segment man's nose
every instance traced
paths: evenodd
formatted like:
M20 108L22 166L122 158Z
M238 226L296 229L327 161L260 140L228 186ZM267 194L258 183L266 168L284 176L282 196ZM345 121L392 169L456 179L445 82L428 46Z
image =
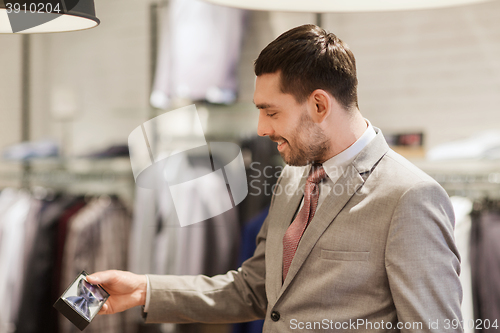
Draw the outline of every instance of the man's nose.
M273 134L273 130L271 125L267 116L260 113L259 116L258 124L257 133L259 136L269 136Z

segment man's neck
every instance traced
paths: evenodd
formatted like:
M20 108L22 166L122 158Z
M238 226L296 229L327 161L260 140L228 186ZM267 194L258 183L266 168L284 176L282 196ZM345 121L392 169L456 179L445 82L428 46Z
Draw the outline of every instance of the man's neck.
M357 109L352 111L352 113L346 113L337 118L337 120L331 124L332 128L330 137L331 139L331 148L325 161L347 149L359 139L367 129L368 124Z

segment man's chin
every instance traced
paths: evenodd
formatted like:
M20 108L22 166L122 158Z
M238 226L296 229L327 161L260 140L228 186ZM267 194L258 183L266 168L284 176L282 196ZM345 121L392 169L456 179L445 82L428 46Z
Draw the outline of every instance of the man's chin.
M280 153L281 156L284 162L289 166L300 167L305 166L311 163L312 162L299 160L289 157L291 156L286 156L286 154L284 153Z

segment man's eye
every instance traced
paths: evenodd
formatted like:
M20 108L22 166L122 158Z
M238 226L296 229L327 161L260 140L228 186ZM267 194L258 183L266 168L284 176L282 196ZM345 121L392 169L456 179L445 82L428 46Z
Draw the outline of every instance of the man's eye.
M269 117L272 117L277 114L275 113L271 113L266 115Z

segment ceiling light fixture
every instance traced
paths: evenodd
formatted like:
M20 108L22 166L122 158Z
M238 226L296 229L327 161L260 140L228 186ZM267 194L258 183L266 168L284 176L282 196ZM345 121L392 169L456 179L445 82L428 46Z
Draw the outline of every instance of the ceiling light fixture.
M94 0L37 0L39 1L0 0L0 33L18 33L22 34L41 33L61 32L82 30L96 27L100 22L95 13Z
M306 0L231 0L204 0L215 4L252 10L280 11L297 12L312 12L316 13L337 12L370 12L389 11L404 10L427 9L447 7L484 2L489 0L387 0Z

